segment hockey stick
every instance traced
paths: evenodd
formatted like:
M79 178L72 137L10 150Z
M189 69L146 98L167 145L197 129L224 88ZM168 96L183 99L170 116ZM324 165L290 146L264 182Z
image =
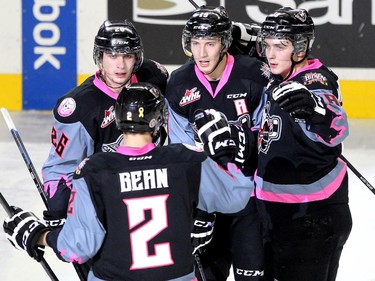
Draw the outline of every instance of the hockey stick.
M193 8L197 8L196 9L200 7L192 0L189 0L189 2L195 7Z
M375 189L364 177L347 159L342 155L340 157L347 165L354 174L370 189L371 192L375 194Z
M195 253L194 256L195 262L197 266L201 279L201 281L206 281L205 275L204 272L200 259L199 254Z
M39 178L34 166L29 156L20 136L6 108L1 108L1 111L8 128L14 139L25 162L26 165L31 176L42 199L44 203L48 210L48 206L46 197L43 191L43 186L40 179Z
M20 135L6 108L1 108L2 113L5 121L17 145L26 165L28 170L41 197L48 211L48 202L43 190L43 185L39 177L24 145ZM72 263L80 280L85 281L86 279L82 269L76 263Z
M44 260L43 256L40 262L42 266L48 275L53 281L57 281L59 280L56 276L51 268L45 259ZM7 213L9 217L12 217L14 214L13 210L9 205L5 198L3 196L1 192L0 193L0 204L2 205L4 209Z

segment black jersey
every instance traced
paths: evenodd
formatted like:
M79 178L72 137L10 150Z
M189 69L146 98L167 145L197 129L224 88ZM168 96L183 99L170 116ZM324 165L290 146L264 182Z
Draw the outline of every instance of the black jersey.
M250 179L246 177L234 166L229 165L229 171L224 170L195 147L179 144L157 147L151 143L144 147L137 149L120 146L117 153L97 153L82 162L74 175L71 201L68 210L68 218L61 232L55 231L48 235L48 242L65 260L83 262L93 257L93 273L98 279L93 280L131 280L136 281L149 280L160 281L181 278L177 280L192 280L193 272L193 260L190 234L193 223L193 213L196 207L207 212L216 212L231 213L239 211L247 204L254 187Z
M327 106L326 121L319 123L314 123L294 118L286 112L281 109L277 102L269 98L263 111L258 143L259 159L256 182L257 183L256 196L263 201L272 217L280 219L287 219L303 216L324 204L333 203L344 203L348 202L347 185L347 168L345 162L340 159L343 141L348 135L348 122L345 112L341 106L342 99L336 75L328 69L318 60L309 60L309 65L291 76L288 80L297 81L303 84L312 92L322 98ZM286 207L285 202L290 208Z
M122 139L122 135L120 131L116 129L114 107L117 94L107 87L105 83L99 78L99 72L88 78L80 85L59 99L53 110L54 122L51 134L51 147L48 158L44 164L42 170L45 192L49 200L54 196L58 185L63 184L69 187L72 176L77 165L86 157L101 151L106 152L111 151L115 151ZM131 82L149 82L153 83L161 89L165 89L168 76L168 74L163 66L149 59L145 59L141 67L136 74L131 75ZM53 210L65 210L67 202L58 202L55 200L49 202L49 208Z
M232 56L228 54L227 64L220 80L213 85L209 82L199 70L193 61L190 61L173 72L167 85L166 95L169 105L169 136L171 143L176 143L180 142L194 144L195 133L193 125L194 121L194 113L196 109L214 109L225 114L230 124L243 124L247 121L247 126L250 128L255 126L256 116L263 106L262 97L265 88L268 82L268 68L265 64L254 58L246 56ZM256 164L256 158L257 154L255 136L249 135L249 151L252 151L249 161ZM250 170L254 170L253 166Z
M229 121L235 121L240 119L245 116L250 117L259 106L263 91L268 82L267 73L266 74L267 67L262 63L254 58L243 56L239 56L233 57L228 54L228 61L222 77L214 90L202 73L198 70L193 61L190 61L173 72L167 85L166 96L173 115L185 118L191 125L194 121L194 113L197 108L206 109L211 108L224 113ZM179 137L172 128L170 137L173 142L177 142Z

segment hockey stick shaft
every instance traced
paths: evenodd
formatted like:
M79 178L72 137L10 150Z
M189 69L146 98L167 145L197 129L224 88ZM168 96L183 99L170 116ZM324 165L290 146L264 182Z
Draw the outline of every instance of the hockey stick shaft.
M195 8L199 8L199 7L193 0L189 0L189 1Z
M46 272L50 278L50 279L54 281L58 281L59 280L47 262L43 257L40 262L43 268ZM3 207L5 211L6 211L9 217L12 217L14 214L13 210L8 203L0 191L0 203Z
M375 189L365 178L348 160L342 155L340 157L347 165L354 174L367 186L370 191L375 194Z
M5 121L17 145L26 165L29 172L40 195L48 211L48 203L47 199L43 190L43 185L38 175L26 149L24 145L21 137L10 115L6 108L1 108L2 113ZM82 270L82 269L79 265L72 263L78 276L81 281L86 280L85 275Z
M200 254L195 253L194 256L195 262L197 266L198 270L199 273L202 281L206 281L206 280L203 268L201 262L199 255Z
M14 124L6 108L1 108L2 113L9 130L13 137L17 145L26 165L29 172L41 197L47 209L48 209L48 203L45 195L43 191L43 186L39 177L25 147L19 133Z

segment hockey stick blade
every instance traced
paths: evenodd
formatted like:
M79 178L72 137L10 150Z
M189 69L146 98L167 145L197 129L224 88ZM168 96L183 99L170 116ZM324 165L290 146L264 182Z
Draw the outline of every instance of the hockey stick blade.
M59 281L59 280L47 262L43 257L40 262L43 268L52 281ZM4 209L6 211L8 216L10 217L14 215L13 209L12 209L7 201L4 197L0 191L0 203Z
M354 174L364 183L371 192L375 194L375 189L364 177L347 159L342 155L340 157L347 165Z
M1 111L8 128L12 135L17 145L26 165L29 172L39 193L46 208L48 211L48 202L43 190L43 185L38 175L26 149L24 145L21 137L7 109L5 108L1 108ZM73 266L80 280L83 281L86 279L82 269L78 264L73 263Z

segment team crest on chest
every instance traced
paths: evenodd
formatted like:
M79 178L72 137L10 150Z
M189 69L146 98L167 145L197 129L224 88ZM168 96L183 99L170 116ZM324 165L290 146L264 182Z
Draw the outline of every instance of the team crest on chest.
M115 120L115 117L114 106L112 106L107 110L105 110L104 115L104 116L103 120L101 124L101 128L105 128L106 127L110 124Z
M272 142L280 139L282 126L282 122L280 117L276 115L270 115L269 112L270 104L268 101L266 106L265 106L262 118L261 127L259 132L258 143L258 151L260 152L267 153Z
M190 90L186 90L184 95L180 101L179 105L182 106L184 106L196 101L200 99L201 97L200 93L201 92L197 91L197 87L194 87L194 88Z

